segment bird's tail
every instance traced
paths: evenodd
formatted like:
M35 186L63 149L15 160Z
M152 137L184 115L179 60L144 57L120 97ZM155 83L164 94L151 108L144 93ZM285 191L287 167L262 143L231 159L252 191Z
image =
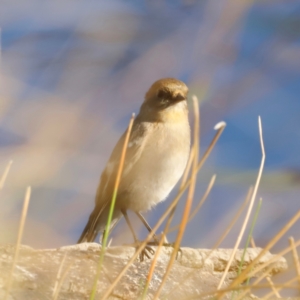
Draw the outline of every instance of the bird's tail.
M80 237L77 242L77 243L92 242L94 241L98 233L98 231L96 228L97 222L95 222L95 208L94 210L91 214L87 223Z
M94 241L99 231L104 231L106 228L109 210L109 202L105 202L107 203L101 203L101 207L100 205L96 205L93 211L90 216L88 221L77 243L92 242ZM112 220L110 225L109 232L110 233L111 231L117 223L122 215L120 211L121 210L115 209Z

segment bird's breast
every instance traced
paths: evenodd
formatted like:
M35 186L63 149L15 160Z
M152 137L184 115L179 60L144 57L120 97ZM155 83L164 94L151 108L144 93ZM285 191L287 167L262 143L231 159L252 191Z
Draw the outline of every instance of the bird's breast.
M139 211L147 210L166 198L178 181L182 175L186 166L189 155L190 147L190 129L187 119L186 122L178 123L157 123L149 133L141 156L129 174L123 178L124 185L127 187L127 199L124 199L133 211Z

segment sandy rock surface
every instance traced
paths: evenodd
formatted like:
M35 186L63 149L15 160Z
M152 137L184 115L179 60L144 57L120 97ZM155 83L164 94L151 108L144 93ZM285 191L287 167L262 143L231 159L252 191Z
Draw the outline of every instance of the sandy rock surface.
M39 250L26 246L21 246L19 258L13 274L13 284L7 299L14 300L41 300L54 299L65 300L69 299L80 300L89 299L97 271L101 245L94 243L67 246L57 249L43 249ZM212 297L204 295L210 292L215 291L231 254L231 249L217 249L207 258L211 251L206 249L182 248L182 253L175 262L161 293L160 299L208 299ZM136 260L130 267L111 295L109 299L137 299L142 295L152 259L141 262ZM135 248L127 246L108 247L105 257L102 270L97 285L97 295L96 299L100 299L107 289L135 252ZM1 245L0 250L0 299L4 298L8 275L10 274L15 247L10 245ZM173 248L163 248L156 265L155 271L148 290L146 299L151 299L160 285ZM239 250L236 255L227 277L224 283L224 287L228 286L237 273L243 250ZM284 258L280 257L271 264L270 276L286 269L287 264ZM248 249L245 259L244 266L248 265L260 252L260 248ZM260 265L274 257L268 251L256 265ZM230 295L224 298L230 299Z

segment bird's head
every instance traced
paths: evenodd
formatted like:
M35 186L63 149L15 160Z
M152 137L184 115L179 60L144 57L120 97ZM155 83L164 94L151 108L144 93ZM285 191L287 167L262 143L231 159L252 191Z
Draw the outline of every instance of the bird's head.
M148 91L145 96L145 100L141 108L141 112L150 113L160 118L171 117L175 117L179 114L183 113L187 113L187 101L188 88L185 83L181 81L174 78L165 78L154 82Z

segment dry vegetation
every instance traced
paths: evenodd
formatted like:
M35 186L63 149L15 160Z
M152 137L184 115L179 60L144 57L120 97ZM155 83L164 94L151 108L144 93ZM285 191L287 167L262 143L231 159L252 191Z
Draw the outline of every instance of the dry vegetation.
M207 258L217 249L233 227L240 216L246 209L246 214L239 235L233 248L224 273L219 283L217 290L209 294L213 299L221 299L228 292L232 291L232 299L243 299L248 293L255 293L260 289L264 289L265 293L262 299L270 299L274 296L279 298L283 290L297 290L300 294L300 268L297 248L300 244L300 240L296 241L291 237L289 240L290 245L281 251L275 258L292 252L294 261L294 265L289 267L294 270L295 276L286 282L274 283L266 272L259 276L254 282L250 283L248 279L273 262L274 258L258 268L253 268L256 262L280 240L283 236L299 219L300 215L299 210L276 235L269 241L265 247L252 263L242 270L241 264L239 274L232 282L229 287L223 288L223 282L230 267L233 259L238 248L241 248L241 239L245 234L247 226L251 220L251 214L255 205L257 192L263 171L265 156L262 132L262 126L260 117L258 123L262 155L261 163L254 186L250 188L245 200L237 211L235 216L213 248ZM193 145L187 168L182 180L178 194L154 227L152 231L140 245L135 253L120 273L116 276L107 290L101 299L108 299L122 278L133 262L138 258L141 251L152 238L152 236L165 221L165 227L160 237L160 242L149 269L148 277L141 294L141 299L147 299L147 291L152 278L156 271L156 266L157 260L161 252L166 235L170 230L174 230L170 226L176 205L187 189L187 196L181 222L178 228L178 232L174 245L173 251L160 286L157 290L153 299L161 299L161 292L174 262L176 258L187 223L192 219L203 204L214 184L217 175L213 176L202 198L192 214L191 209L196 182L197 174L217 142L225 127L225 123L221 122L215 126L216 133L209 147L199 160L199 141L200 123L198 103L196 97L193 97L194 115L195 120ZM26 191L17 240L15 253L10 273L5 286L6 290L5 300L9 299L9 295L13 280L13 273L18 261L19 248L21 244L23 231L30 198L31 189L29 186ZM68 267L62 272L65 259L65 256L58 271L56 282L53 282L53 299L59 299L60 288L69 269ZM130 121L127 133L127 138L125 142L118 174L116 181L111 210L112 211L118 188L121 177L123 163L126 153L126 148L134 116L133 116ZM95 277L94 286L89 299L99 299L96 294L97 283L105 254L108 237L109 236L105 235L98 266L98 271ZM259 211L259 205L258 203L248 235L248 240L245 250L249 246L250 242L254 247L254 240L252 235L252 231ZM11 165L10 161L3 173L0 183L0 189L4 188L3 187ZM198 296L197 300L209 295L208 294ZM111 219L111 215L107 222L109 223Z

